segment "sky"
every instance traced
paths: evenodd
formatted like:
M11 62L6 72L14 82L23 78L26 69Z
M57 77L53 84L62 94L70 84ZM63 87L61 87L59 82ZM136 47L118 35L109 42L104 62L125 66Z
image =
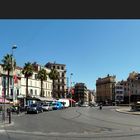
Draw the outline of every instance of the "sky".
M12 19L8 20L0 19L0 59L2 60L4 55L8 53L12 53L12 46L16 44L17 48L13 53L18 66L23 67L25 63L30 62L36 62L41 65L44 65L48 62L54 62L62 64L66 64L67 71L66 75L70 80L70 73L73 73L72 82L81 82L85 83L88 89L96 89L96 80L100 77L102 78L107 76L107 74L112 75L116 75L116 80L126 80L130 72L135 71L140 73L140 20L119 20L91 19L82 19L78 20L74 19L36 19L29 20L22 19L18 20Z

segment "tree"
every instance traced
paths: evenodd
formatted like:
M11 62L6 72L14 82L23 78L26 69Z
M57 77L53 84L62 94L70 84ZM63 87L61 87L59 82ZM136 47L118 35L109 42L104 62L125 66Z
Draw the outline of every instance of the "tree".
M28 94L28 82L29 76L30 78L33 74L34 69L33 65L29 62L27 64L26 62L23 68L22 73L22 75L23 73L26 79L26 99L29 95Z
M56 97L54 90L55 82L55 80L59 79L59 72L54 68L50 70L52 71L49 73L49 77L53 82L52 95L54 97Z
M43 81L47 80L47 73L45 69L40 69L38 73L37 78L40 79L41 83L41 92L40 96L43 97L44 96L43 89Z
M6 54L2 60L2 64L3 62L2 66L4 71L7 71L7 96L9 96L9 82L10 72L14 70L16 66L16 60L12 58L14 57L10 54L7 54L7 56Z

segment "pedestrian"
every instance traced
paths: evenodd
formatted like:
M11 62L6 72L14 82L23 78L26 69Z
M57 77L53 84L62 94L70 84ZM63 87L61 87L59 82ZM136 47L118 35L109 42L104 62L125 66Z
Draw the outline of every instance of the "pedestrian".
M17 108L18 109L16 110L18 115L20 112L20 108L18 104Z
M101 111L102 109L102 103L100 103L99 108Z

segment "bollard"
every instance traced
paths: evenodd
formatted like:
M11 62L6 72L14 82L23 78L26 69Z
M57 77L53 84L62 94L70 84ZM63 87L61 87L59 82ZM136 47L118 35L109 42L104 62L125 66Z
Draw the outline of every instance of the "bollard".
M9 108L8 112L9 116L9 125L11 122L11 110Z

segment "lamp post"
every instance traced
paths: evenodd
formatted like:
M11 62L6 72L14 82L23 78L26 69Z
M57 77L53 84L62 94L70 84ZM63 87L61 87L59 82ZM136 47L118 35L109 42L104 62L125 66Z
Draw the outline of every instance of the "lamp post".
M130 108L131 97L131 93L133 89L132 88L132 79L130 79L129 84L129 106Z
M13 45L12 50L12 64L11 62L12 66L12 85L13 97L13 105L15 101L14 86L14 73L13 60L14 54L13 50L17 48L17 46L15 45Z
M70 87L71 99L71 108L72 106L72 94L71 90L72 86L72 79L73 73L71 73L70 76Z

